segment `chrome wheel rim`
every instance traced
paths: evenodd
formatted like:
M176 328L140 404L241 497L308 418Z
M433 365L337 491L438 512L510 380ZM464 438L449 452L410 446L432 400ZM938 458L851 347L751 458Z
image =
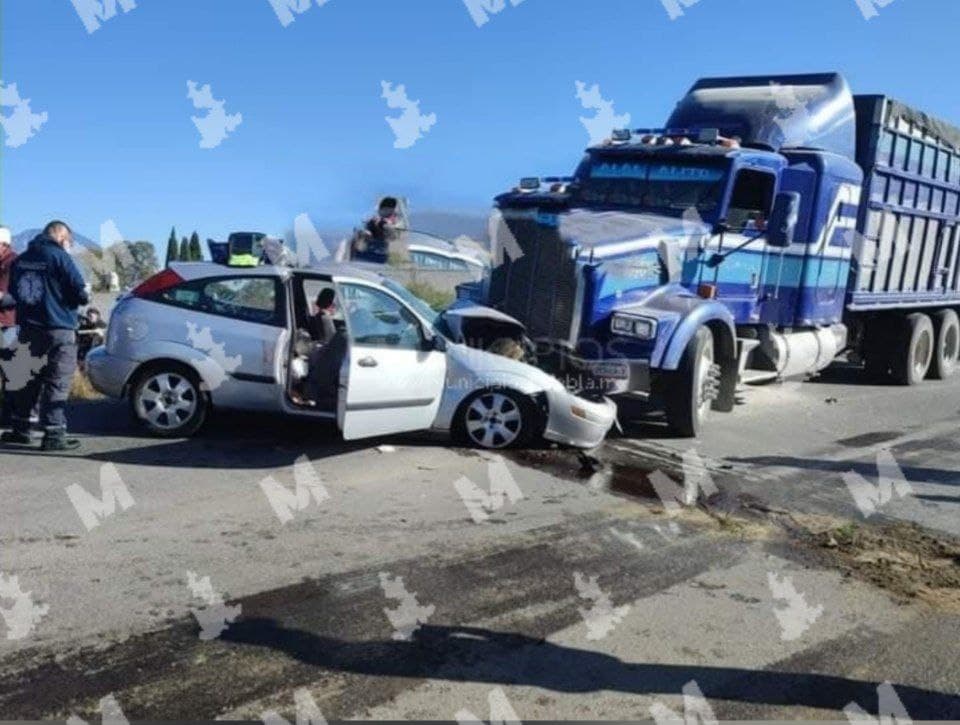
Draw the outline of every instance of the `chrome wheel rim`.
M698 419L702 421L707 415L712 401L716 396L718 383L717 378L718 372L714 363L714 348L712 338L704 344L700 352L700 356L695 390L696 396L695 406Z
M516 402L509 396L499 393L486 393L479 396L469 404L465 416L466 431L471 441L484 448L501 448L509 446L517 440L522 428L522 414Z
M136 403L138 415L152 426L164 430L173 430L186 424L194 415L198 406L198 393L195 387L185 376L169 371L151 376L138 390Z

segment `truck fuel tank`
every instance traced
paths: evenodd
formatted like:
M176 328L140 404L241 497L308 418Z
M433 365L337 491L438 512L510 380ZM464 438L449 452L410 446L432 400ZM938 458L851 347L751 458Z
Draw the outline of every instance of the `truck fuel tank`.
M772 361L778 376L783 379L815 373L826 368L847 345L847 329L845 325L838 323L828 327L797 331L787 333L773 332L762 346L763 351Z

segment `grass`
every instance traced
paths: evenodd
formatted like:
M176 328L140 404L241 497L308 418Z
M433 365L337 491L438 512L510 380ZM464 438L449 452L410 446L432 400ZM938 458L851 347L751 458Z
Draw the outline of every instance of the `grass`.
M75 374L71 385L70 396L70 400L95 400L103 397L100 393L95 390L92 384L84 371L78 370Z
M426 302L435 310L440 311L452 304L455 299L455 293L451 291L445 291L437 288L425 282L415 280L406 283L405 287L413 294Z

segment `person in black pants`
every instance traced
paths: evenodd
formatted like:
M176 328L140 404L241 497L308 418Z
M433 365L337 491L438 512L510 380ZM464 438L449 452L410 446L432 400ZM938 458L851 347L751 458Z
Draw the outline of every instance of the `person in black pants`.
M48 451L72 450L80 447L80 441L66 437L67 425L65 409L77 363L77 346L78 308L89 303L86 283L69 253L73 240L69 226L62 221L52 221L29 244L27 251L18 257L12 268L10 280L10 291L17 301L17 320L19 324L19 343L38 364L39 374L33 377L14 395L13 430L3 433L0 440L7 443L30 444L30 414L39 398L40 408L40 422L44 432L41 448Z

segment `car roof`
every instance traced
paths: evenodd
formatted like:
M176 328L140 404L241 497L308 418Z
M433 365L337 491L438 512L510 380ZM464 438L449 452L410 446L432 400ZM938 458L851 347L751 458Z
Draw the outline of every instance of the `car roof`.
M261 265L254 267L231 266L218 264L213 262L201 261L203 262L175 262L170 265L171 269L186 280L191 280L214 277L274 276L284 280L296 273L302 273L324 275L336 278L352 278L382 284L384 277L377 268L381 265L351 262L324 262L302 267L294 267L271 265Z

